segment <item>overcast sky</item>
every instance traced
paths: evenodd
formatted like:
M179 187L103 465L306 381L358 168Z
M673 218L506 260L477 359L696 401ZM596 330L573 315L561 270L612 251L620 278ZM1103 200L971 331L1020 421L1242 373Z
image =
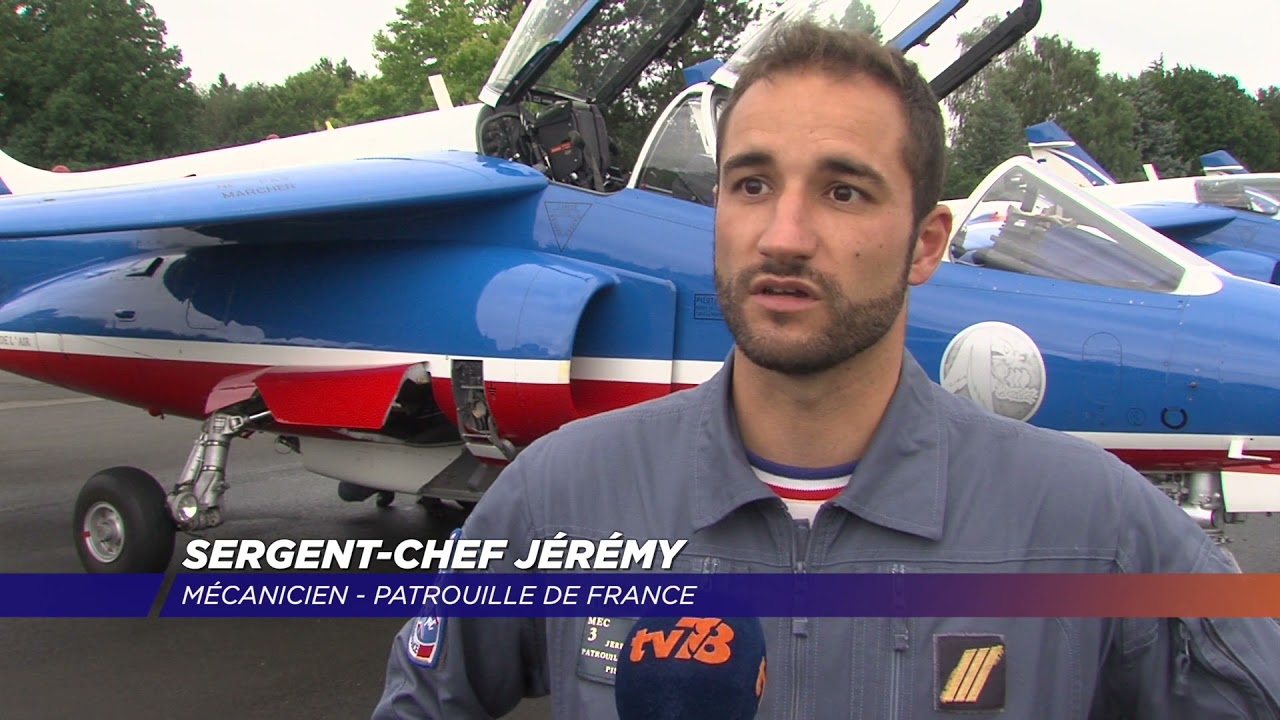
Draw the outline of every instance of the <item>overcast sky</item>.
M221 71L240 86L255 82L274 84L311 66L320 56L346 60L359 71L376 72L372 37L394 19L403 0L149 0L159 16L167 23L169 44L179 46L198 86L213 83ZM1168 68L1180 63L1236 77L1248 93L1280 82L1280 0L1224 0L1205 4L1159 0L1043 0L1043 16L1033 35L1056 34L1100 53L1104 71L1135 74L1163 54ZM873 0L878 16L894 26L932 4L931 0ZM971 0L954 25L960 30L974 26L986 15L1016 7L1020 0ZM953 35L940 34L919 59L926 69L940 69L954 54Z

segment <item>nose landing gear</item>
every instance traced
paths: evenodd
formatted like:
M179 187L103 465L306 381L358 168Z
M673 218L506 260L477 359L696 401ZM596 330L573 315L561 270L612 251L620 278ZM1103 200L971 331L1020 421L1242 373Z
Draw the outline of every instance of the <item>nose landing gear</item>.
M93 573L165 573L171 561L178 531L193 531L216 527L223 521L218 502L226 489L225 472L230 441L235 437L247 435L260 423L271 418L268 412L252 415L216 413L208 418L187 462L180 480L168 494L153 476L140 469L126 466L109 468L92 476L82 488L75 505L73 527L77 553L84 570Z

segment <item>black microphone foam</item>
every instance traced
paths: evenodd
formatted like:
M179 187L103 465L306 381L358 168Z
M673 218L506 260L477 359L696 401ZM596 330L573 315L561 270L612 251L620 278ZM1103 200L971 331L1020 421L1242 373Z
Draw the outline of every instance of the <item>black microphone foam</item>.
M615 703L620 720L749 720L756 717L765 682L766 668L766 646L763 626L758 618L684 618L640 618L629 632L618 655L615 690Z

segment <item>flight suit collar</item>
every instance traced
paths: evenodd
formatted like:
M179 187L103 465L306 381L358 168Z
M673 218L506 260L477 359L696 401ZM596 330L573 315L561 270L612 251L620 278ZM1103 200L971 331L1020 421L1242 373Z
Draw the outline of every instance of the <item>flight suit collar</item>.
M848 486L831 503L865 520L892 529L933 540L942 538L946 490L946 436L934 395L935 386L909 352L905 351L898 384L882 419ZM698 419L692 501L692 519L699 529L712 525L746 503L777 497L750 469L732 403L731 386L733 355L731 351L721 370L699 388Z

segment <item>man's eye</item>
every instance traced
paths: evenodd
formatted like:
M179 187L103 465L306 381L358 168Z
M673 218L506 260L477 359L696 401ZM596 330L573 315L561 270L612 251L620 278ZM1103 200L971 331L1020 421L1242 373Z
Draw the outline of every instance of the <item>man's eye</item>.
M852 202L859 198L860 194L855 188L847 185L839 185L831 189L831 197L838 202L843 203L847 203Z
M759 195L766 191L766 186L764 182L758 178L747 178L738 183L741 190L749 195Z

